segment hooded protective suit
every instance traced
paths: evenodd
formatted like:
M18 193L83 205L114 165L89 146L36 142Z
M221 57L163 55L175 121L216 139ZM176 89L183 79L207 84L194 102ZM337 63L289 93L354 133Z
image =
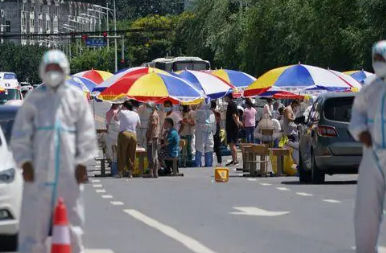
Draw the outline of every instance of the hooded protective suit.
M211 109L209 105L202 103L200 107L193 113L193 117L195 121L196 130L195 131L195 149L196 147L195 162L197 167L201 167L201 162L202 154L205 154L205 167L211 167L213 162L213 153L214 141L213 136L216 131L216 123L215 116Z
M386 83L383 76L378 75L375 77L371 77L367 81L360 93L356 96L352 110L352 116L349 128L351 134L358 142L360 134L367 131L371 134L372 140L372 148L364 147L363 158L359 170L355 212L355 225L356 251L359 253L377 253L376 246L379 233L379 228L382 217L385 191L386 149ZM375 44L373 51L373 55L382 54L386 60L386 41Z
M24 182L19 238L19 252L46 253L45 242L49 233L51 220L57 198L62 197L67 208L71 236L72 252L77 253L84 252L81 237L83 233L84 219L83 201L82 196L83 186L78 184L75 177L75 165L85 165L88 160L94 157L97 151L95 127L91 108L81 92L75 87L65 84L65 77L69 72L69 64L65 55L60 51L49 51L44 55L40 71L41 78L45 84L36 89L28 96L19 110L15 120L11 143L14 158L20 168L25 162L31 162L34 168L34 182ZM57 73L46 73L45 68L51 64L57 64L63 70L64 78Z

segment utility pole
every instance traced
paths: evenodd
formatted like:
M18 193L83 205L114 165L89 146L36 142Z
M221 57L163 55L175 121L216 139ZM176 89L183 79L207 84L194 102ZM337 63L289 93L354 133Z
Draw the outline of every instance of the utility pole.
M116 2L117 1L113 0L114 8L114 33L115 39L114 37L115 47L115 72L119 71L118 70L118 60L117 43L117 39L116 35L117 37L116 29L117 31L116 20Z
M106 2L106 23L107 21L106 25L106 29L108 35L109 33L109 4L110 3ZM109 39L107 35L107 49L109 49Z

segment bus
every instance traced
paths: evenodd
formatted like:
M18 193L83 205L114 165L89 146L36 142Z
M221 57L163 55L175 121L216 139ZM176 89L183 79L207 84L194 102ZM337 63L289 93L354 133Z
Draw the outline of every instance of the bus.
M188 69L189 70L210 70L211 66L210 67L210 62L206 60L204 60L198 57L174 57L172 58L158 58L148 63L143 64L142 66L158 68L159 69L171 72L175 72L184 70Z

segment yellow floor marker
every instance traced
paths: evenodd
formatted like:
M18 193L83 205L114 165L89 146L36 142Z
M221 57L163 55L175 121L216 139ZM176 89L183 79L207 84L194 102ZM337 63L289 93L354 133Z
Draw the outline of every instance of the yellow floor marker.
M215 169L215 181L218 182L228 182L229 178L229 169L227 168L223 168L219 167Z

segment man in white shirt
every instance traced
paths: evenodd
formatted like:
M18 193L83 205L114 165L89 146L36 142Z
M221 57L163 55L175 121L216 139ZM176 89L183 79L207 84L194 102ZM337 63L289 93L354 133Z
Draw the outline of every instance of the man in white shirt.
M136 149L137 143L136 129L140 124L140 119L139 115L132 110L134 109L132 103L128 101L126 101L118 112L115 118L120 121L120 132L118 136L118 169L120 177L124 176L128 171L128 177L132 177L132 173L134 169Z

